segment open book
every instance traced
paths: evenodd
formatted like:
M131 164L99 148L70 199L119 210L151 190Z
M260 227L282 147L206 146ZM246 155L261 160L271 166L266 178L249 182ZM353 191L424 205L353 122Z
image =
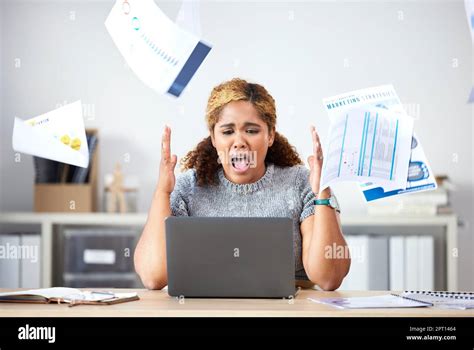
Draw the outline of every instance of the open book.
M83 291L73 288L56 287L52 288L19 291L0 293L0 302L36 303L67 303L71 306L83 304L94 305L108 305L126 302L128 301L139 300L137 293L117 293L105 291Z

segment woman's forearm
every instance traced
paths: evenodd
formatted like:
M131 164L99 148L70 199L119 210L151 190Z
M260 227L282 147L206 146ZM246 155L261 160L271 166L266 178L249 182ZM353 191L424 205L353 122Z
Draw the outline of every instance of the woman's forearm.
M165 232L165 221L166 217L171 216L170 199L170 194L156 191L153 197L146 224L136 248L134 256L135 268L146 288L151 289L161 289L167 285L166 245Z
M315 283L325 290L333 290L338 288L349 270L350 264L350 257L346 242L341 231L341 227L336 210L327 206L319 205L314 215L312 233L309 248L309 253L306 260L305 268L309 278ZM330 194L326 193L319 195L323 198L329 198Z

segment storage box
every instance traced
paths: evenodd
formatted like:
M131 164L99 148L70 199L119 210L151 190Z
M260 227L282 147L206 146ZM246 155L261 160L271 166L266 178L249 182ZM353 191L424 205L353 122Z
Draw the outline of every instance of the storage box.
M66 228L63 233L64 239L63 251L64 257L64 271L68 273L115 272L134 272L133 259L133 251L136 243L137 231L132 229L104 228ZM129 254L124 253L128 250Z
M96 146L93 153L91 161L89 165L90 170L88 183L83 184L63 183L45 183L35 184L34 189L34 212L92 212L97 211L97 190L98 146ZM97 129L87 129L85 133L97 135Z
M97 227L73 227L65 226L61 230L56 243L57 257L56 255L55 273L60 279L56 281L60 285L77 288L136 288L141 286L133 264L133 254L137 239L140 233L137 228Z

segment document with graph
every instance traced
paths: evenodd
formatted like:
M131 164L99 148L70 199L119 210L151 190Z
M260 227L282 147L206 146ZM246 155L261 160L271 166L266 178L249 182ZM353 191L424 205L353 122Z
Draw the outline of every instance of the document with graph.
M165 15L153 0L130 0L126 2L117 0L106 21L105 25L114 42L130 68L145 84L159 93L168 93L178 98L212 48L211 46L203 42L194 34L186 31L178 26Z
M410 147L413 131L413 122L412 118L380 108L357 108L334 113L331 122L329 134L329 141L326 151L326 160L323 164L322 178L321 183L323 189L337 181L356 181L360 182L375 181L380 185L406 188L407 176L410 153Z
M401 176L401 171L405 172L405 177L405 181L393 181L394 172L390 172L393 180L387 181L387 172L386 168L387 160L387 146L389 150L392 145L383 143L379 148L377 142L373 143L375 148L374 152L376 156L386 155L377 167L385 164L385 168L375 170L376 176L364 180L364 175L368 175L368 169L370 169L370 161L367 165L367 149L360 151L356 172L360 174L357 178L366 201L371 201L400 194L423 191L437 188L436 182L419 139L414 131L410 143L407 167L400 168L394 167L396 174ZM335 119L339 120L346 115L360 111L364 111L364 121L367 122L365 112L370 112L372 117L368 123L360 122L362 129L373 130L373 111L384 110L398 120L414 119L405 113L403 106L392 85L383 85L381 86L354 91L323 99L324 105L331 121L331 129ZM334 163L338 161L330 158L324 161L329 164L325 181L334 181ZM397 158L393 157L394 161L405 162L406 156ZM407 124L399 123L399 128L405 128ZM403 143L403 153L406 149L406 139ZM323 176L325 176L325 165L323 164ZM348 132L352 134L352 128L348 127ZM359 127L355 133L361 134ZM329 147L334 151L334 144ZM340 166L343 170L344 162ZM370 138L366 142L370 144ZM402 146L398 143L397 148ZM381 173L383 178L380 178Z
M471 33L471 37L474 44L474 0L464 0L465 4L465 8L467 17L468 25Z

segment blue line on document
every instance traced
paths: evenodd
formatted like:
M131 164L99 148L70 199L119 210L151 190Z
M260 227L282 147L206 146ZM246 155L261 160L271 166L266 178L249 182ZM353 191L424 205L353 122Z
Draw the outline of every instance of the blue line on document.
M373 137L371 153L370 160L368 176L370 176L371 175L372 163L374 148L376 133L377 124L378 120L378 113L376 113L376 117L374 129L373 133Z
M394 147L392 157L391 169L390 174L390 180L392 180L393 172L394 163L396 147L397 143L398 125L399 122L397 118L396 127L395 138L394 143Z
M364 141L365 133L365 129L367 117L367 112L365 112L364 117L364 124L363 128L361 141L359 158L357 175L362 175L361 167L362 161L361 159L362 155L362 150Z
M368 136L368 132L370 121L370 112L367 112L367 122L365 130L365 136L363 152L362 164L362 168L361 175L363 175L364 165L366 149L367 140Z
M343 152L344 148L344 145L346 133L347 128L348 114L346 114L346 119L345 124L343 137L341 150L340 157L338 173L338 176L340 176L341 165Z

